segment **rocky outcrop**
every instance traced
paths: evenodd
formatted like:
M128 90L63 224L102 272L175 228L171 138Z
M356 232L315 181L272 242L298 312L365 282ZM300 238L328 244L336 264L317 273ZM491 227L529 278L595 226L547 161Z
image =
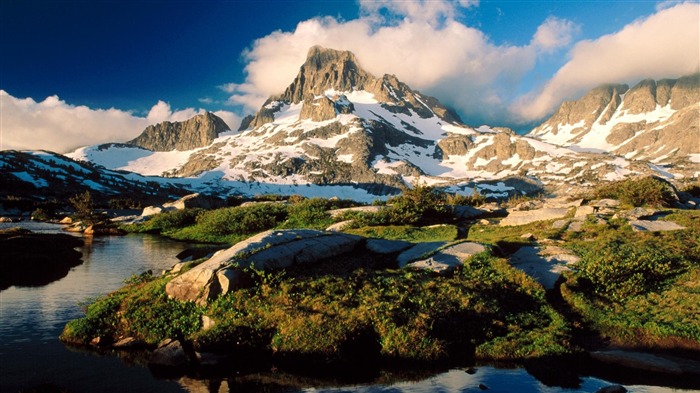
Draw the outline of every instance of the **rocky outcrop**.
M537 281L546 289L552 289L563 272L570 270L570 266L578 262L581 259L571 251L555 246L524 246L517 250L510 258L511 265L523 271Z
M149 126L136 138L126 143L155 151L168 151L177 150L184 151L207 146L221 133L231 129L223 120L212 113L208 112L206 113L197 115L183 122L171 122L167 121L154 125Z
M226 204L224 200L210 195L205 195L197 193L187 195L175 201L166 203L162 205L153 206L149 206L143 209L140 217L149 217L164 212L175 210L182 210L188 208L195 208L212 209L224 207Z
M166 286L166 293L172 298L185 301L193 301L204 303L226 293L223 289L234 289L229 285L240 280L238 268L252 267L258 270L264 270L285 268L295 264L308 264L330 259L349 252L362 240L360 236L311 230L271 230L259 234L237 244L228 249L217 252L211 258L172 280Z

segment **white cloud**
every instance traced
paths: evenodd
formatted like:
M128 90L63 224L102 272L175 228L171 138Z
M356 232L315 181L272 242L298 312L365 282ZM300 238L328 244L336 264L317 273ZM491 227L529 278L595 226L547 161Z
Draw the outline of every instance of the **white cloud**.
M81 146L110 142L123 142L138 136L148 125L164 121L182 121L204 111L190 108L173 112L169 104L162 101L153 106L146 117L136 116L130 112L112 108L108 109L92 109L86 106L76 106L68 104L57 96L51 96L40 102L36 102L31 98L16 98L0 89L0 149L28 149L35 150L42 149L64 153ZM214 113L225 121L230 127L236 128L240 121L239 117L231 112L220 111Z
M532 44L540 48L546 52L551 52L557 49L568 46L571 42L574 35L580 31L580 27L572 22L571 21L549 16L544 23L539 26L532 40Z
M292 32L277 31L255 41L250 49L245 52L247 78L244 84L227 84L219 88L232 94L229 99L230 104L244 105L248 111L256 111L268 96L282 93L296 75L310 47L316 45L354 52L365 69L377 76L390 72L414 88L437 97L442 101L458 110L465 118L490 116L496 122L503 123L502 114L510 104L515 88L525 75L533 69L539 57L569 44L577 28L571 21L554 18L547 19L533 36L532 41L524 46L496 45L481 31L453 19L460 7L472 5L476 2L438 1L381 1L360 1L363 16L355 20L339 21L331 17L317 18L300 22ZM384 9L402 17L388 21L380 11Z
M633 84L645 78L659 79L679 77L700 71L700 3L683 3L669 8L663 7L656 13L646 18L633 22L614 34L606 35L594 40L589 40L578 42L570 52L570 59L546 84L541 91L522 97L511 107L524 120L538 119L550 113L565 99L570 99L581 95L588 90L603 83L628 83Z

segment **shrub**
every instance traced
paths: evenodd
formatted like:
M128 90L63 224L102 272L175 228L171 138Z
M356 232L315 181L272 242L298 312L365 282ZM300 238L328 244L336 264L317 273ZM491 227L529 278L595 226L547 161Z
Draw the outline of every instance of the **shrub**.
M89 191L86 191L82 194L78 194L68 199L71 205L72 205L75 211L76 218L84 223L89 225L94 224L100 221L100 216L95 212L92 197Z
M287 206L277 203L262 203L248 206L243 206L219 209L205 212L197 217L196 226L193 230L208 234L221 236L230 235L239 235L252 234L273 228L286 219L288 215Z
M287 221L280 226L283 228L306 228L323 229L329 226L333 221L327 211L331 207L331 203L327 200L318 198L307 199L299 200L288 208L289 215Z
M628 179L621 181L616 181L600 187L595 190L595 198L607 198L618 199L623 204L630 206L638 207L646 205L653 206L671 206L677 198L675 192L671 186L663 180L653 177L646 177L635 179Z

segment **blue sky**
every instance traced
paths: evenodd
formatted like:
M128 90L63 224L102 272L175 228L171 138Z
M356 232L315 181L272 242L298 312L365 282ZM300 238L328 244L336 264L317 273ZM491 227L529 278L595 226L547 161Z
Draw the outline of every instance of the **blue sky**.
M523 130L550 114L565 99L576 98L597 84L612 82L635 83L644 78L672 78L697 71L700 60L700 8L697 2L615 1L476 1L472 0L252 1L222 1L150 0L136 1L0 0L0 88L3 92L1 148L43 148L60 151L86 144L128 140L152 122L183 119L201 110L217 111L230 123L255 110L268 95L281 91L291 81L311 44L354 50L362 64L373 74L393 73L408 84L454 107L468 124L508 125ZM593 53L613 54L596 61ZM44 132L48 138L29 137Z

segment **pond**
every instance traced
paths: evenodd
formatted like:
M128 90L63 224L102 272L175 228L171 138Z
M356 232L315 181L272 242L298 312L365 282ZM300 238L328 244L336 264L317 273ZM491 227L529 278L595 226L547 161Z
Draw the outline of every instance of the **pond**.
M66 277L41 287L11 287L0 292L0 391L8 393L39 386L56 386L71 392L165 392L288 391L326 392L476 392L486 388L493 392L593 392L612 383L598 378L580 377L581 384L575 388L548 387L523 369L502 369L486 366L476 367L468 372L464 370L449 370L408 381L393 378L383 384L323 383L320 387L316 381L277 373L261 374L249 377L234 374L230 376L205 379L186 377L171 380L155 378L145 366L128 363L113 355L99 355L93 352L70 350L57 339L67 321L83 316L80 305L91 299L119 288L129 276L151 270L156 274L178 262L174 255L193 245L150 235L129 235L121 237L107 237L85 238L87 244L82 248L83 263L71 270ZM0 229L19 225L36 232L52 233L61 232L61 226L43 223L24 222L0 225ZM678 390L662 387L626 385L633 392L669 392Z

